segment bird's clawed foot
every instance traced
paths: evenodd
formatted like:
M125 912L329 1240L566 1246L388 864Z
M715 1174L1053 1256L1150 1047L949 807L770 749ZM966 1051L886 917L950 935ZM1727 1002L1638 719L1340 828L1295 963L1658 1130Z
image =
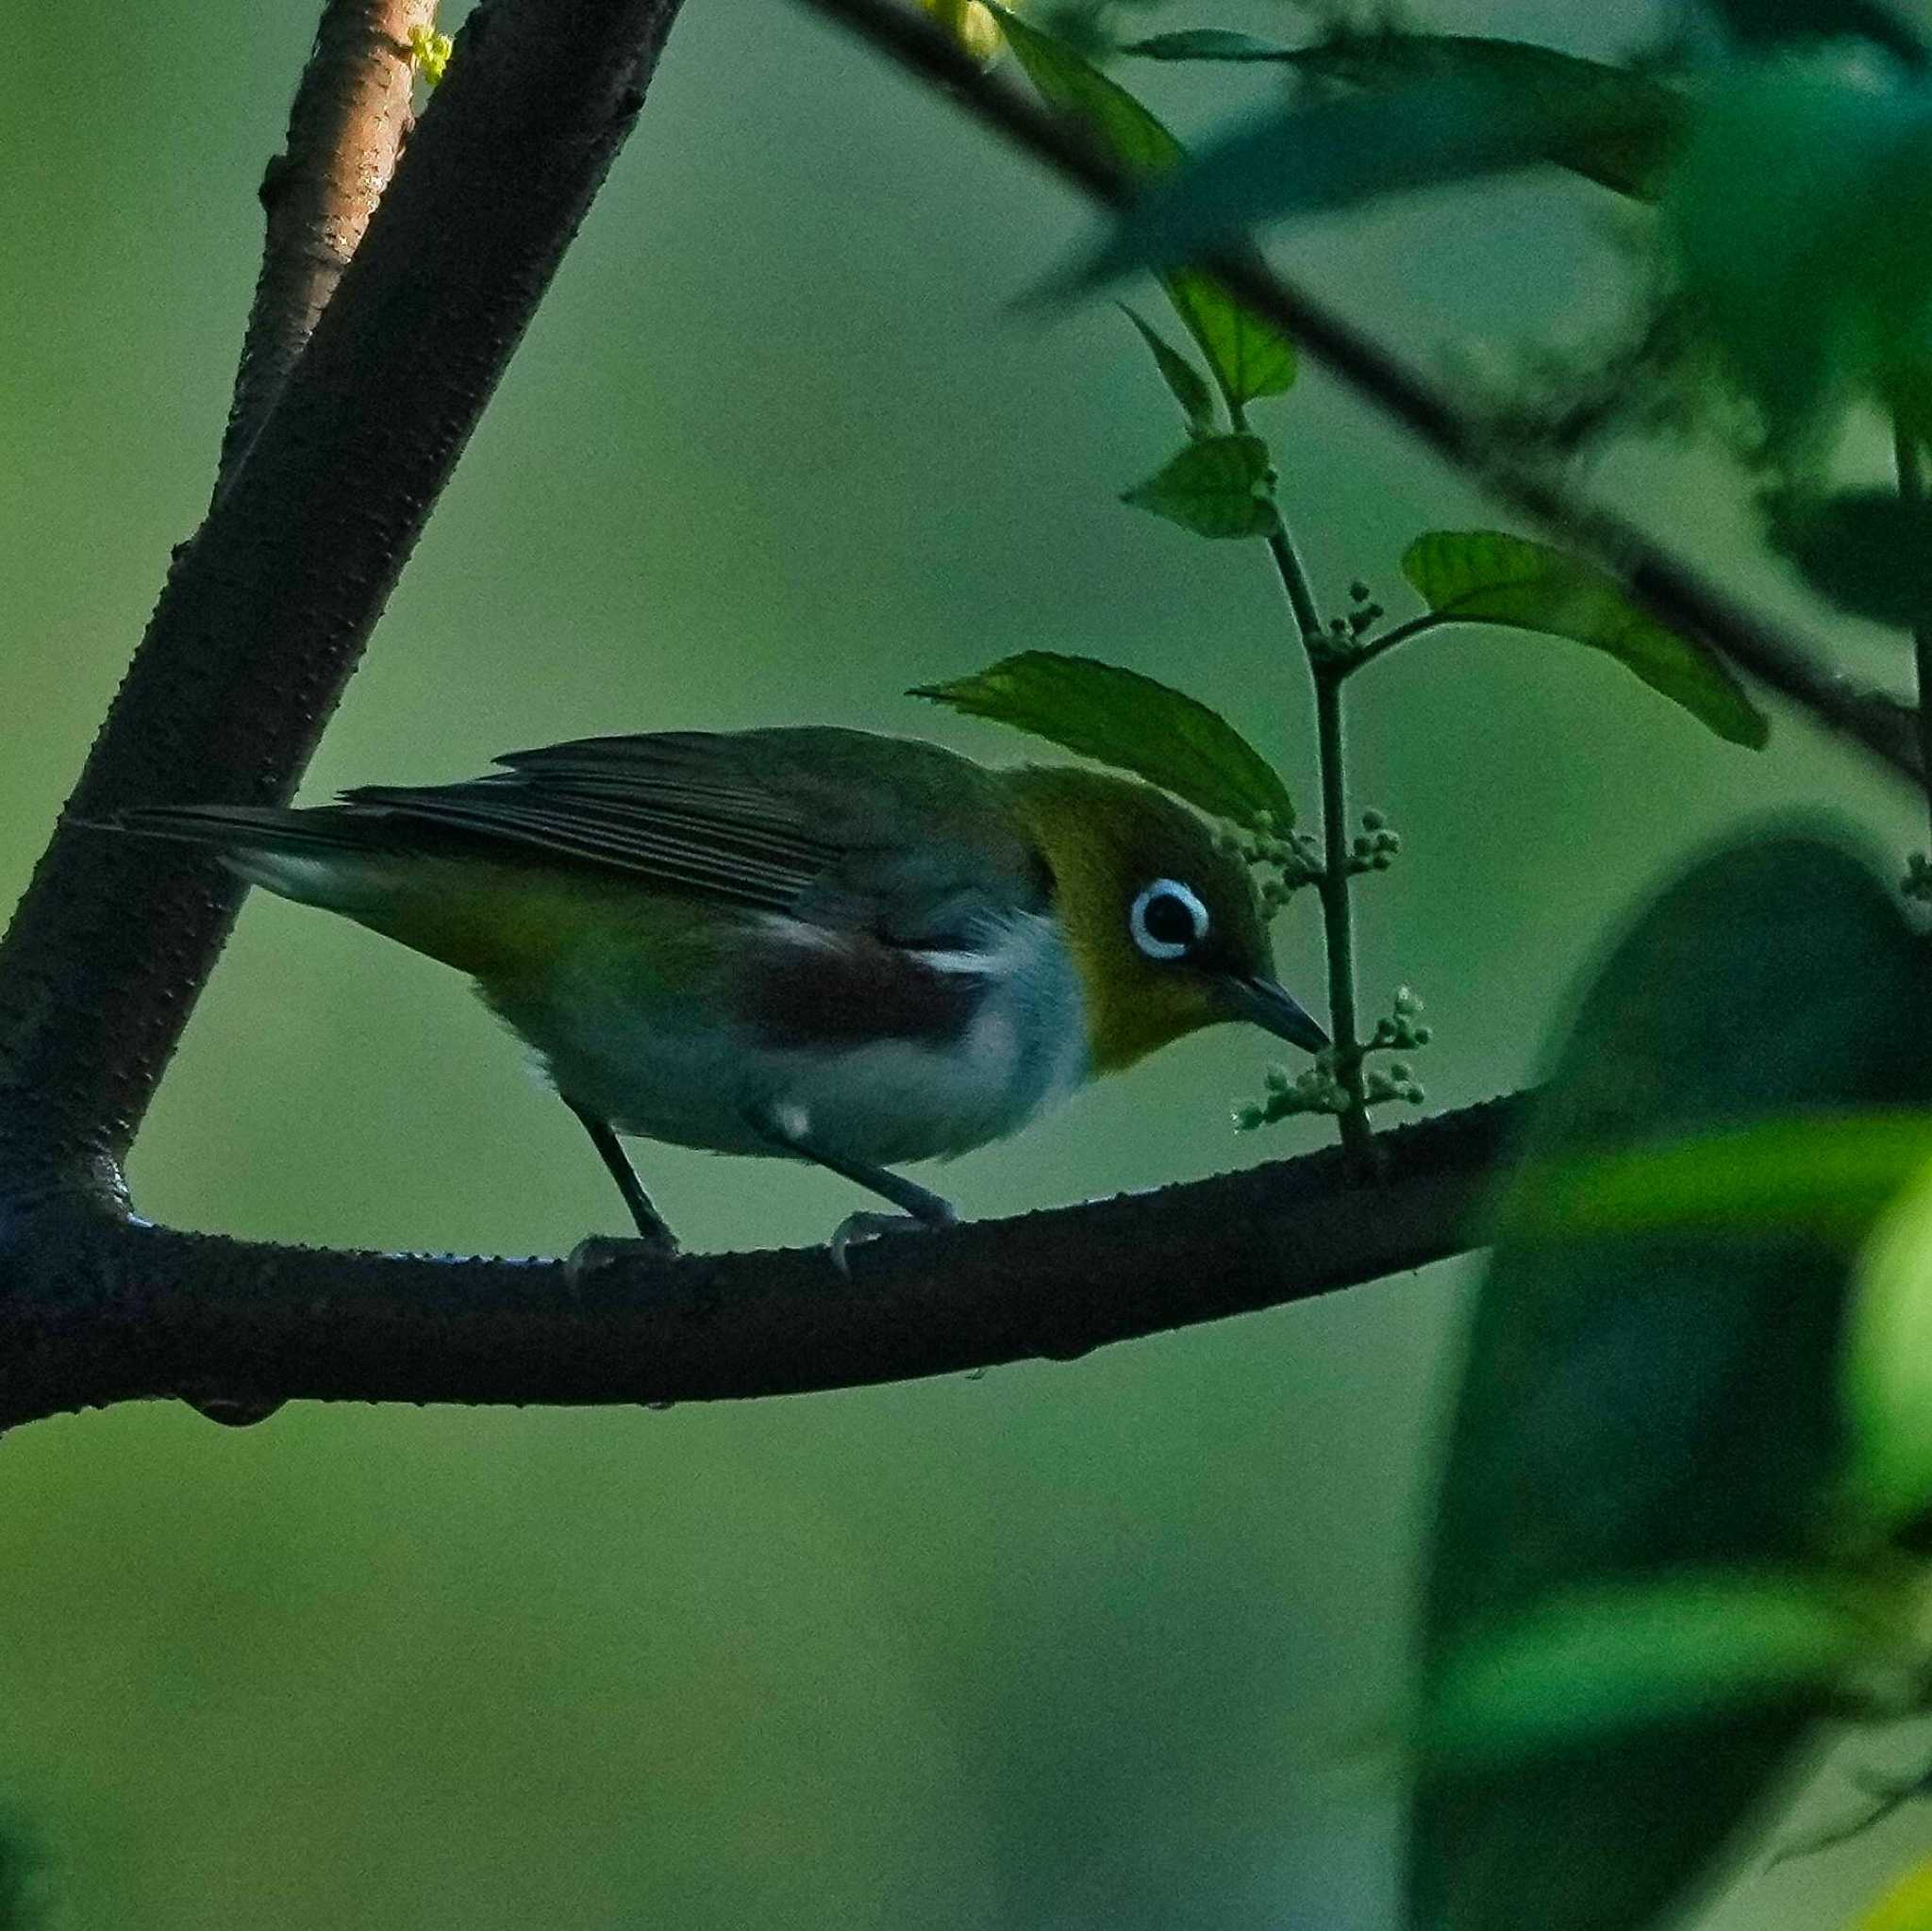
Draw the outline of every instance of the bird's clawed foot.
M591 1236L580 1240L564 1260L566 1279L574 1290L581 1287L593 1275L632 1257L658 1262L676 1259L682 1250L667 1226L656 1234L632 1238Z
M936 1196L927 1196L932 1205L912 1212L857 1211L845 1218L833 1232L828 1244L831 1260L841 1275L851 1278L849 1251L854 1245L866 1243L879 1237L908 1231L939 1230L958 1224L958 1216L951 1204Z

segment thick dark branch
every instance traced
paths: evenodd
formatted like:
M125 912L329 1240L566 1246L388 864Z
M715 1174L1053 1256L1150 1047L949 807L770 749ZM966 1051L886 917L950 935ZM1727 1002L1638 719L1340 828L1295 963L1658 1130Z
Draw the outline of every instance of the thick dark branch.
M1480 1240L1488 1198L1520 1133L1526 1101L1517 1096L1386 1133L1384 1176L1364 1183L1339 1148L1144 1194L883 1240L855 1253L852 1281L835 1272L824 1248L658 1261L629 1252L605 1265L341 1253L248 1243L134 1224L78 1206L43 1216L15 1253L0 1316L0 1426L122 1399L178 1395L264 1410L285 1399L539 1404L666 1403L827 1390L1083 1353L1108 1343L1307 1298L1457 1254Z
M412 67L408 41L412 29L433 26L436 0L326 0L312 52L291 107L285 150L270 162L259 190L267 219L263 259L241 355L232 406L218 464L217 491L231 479L347 267L389 183L411 122Z
M232 481L173 569L136 659L93 748L69 809L85 820L150 801L279 800L292 789L425 519L638 109L675 0L498 0L475 12L356 257ZM229 926L238 894L192 858L66 824L47 849L0 950L0 1195L13 1207L75 1190L118 1199L118 1165Z
M1740 669L1801 705L1819 720L1918 785L1918 758L1901 755L1894 733L1875 726L1816 651L1760 612L1748 609L1690 564L1630 524L1575 494L1555 473L1524 462L1498 444L1480 419L1365 332L1252 258L1228 256L1207 263L1253 308L1286 328L1307 353L1492 496L1617 574L1636 599L1664 622L1701 636ZM970 113L1069 180L1103 208L1121 208L1132 199L1137 186L1124 171L1013 87L981 71L943 31L896 0L805 0L813 10L848 27L902 66L942 87Z

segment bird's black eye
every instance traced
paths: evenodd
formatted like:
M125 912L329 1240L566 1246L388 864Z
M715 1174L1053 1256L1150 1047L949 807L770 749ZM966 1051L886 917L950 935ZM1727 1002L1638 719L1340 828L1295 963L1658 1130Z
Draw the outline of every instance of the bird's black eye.
M1186 885L1172 879L1158 879L1143 888L1133 902L1129 917L1130 934L1137 948L1148 957L1159 960L1179 959L1199 945L1208 936L1211 921L1200 898Z

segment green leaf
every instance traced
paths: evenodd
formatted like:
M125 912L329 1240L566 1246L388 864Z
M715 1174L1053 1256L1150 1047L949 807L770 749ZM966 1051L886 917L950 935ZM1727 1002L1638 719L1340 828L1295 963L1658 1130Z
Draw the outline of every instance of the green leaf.
M1157 174L1175 166L1185 156L1184 146L1150 110L1066 43L1002 7L992 8L1015 55L1030 81L1049 106L1077 123L1124 167L1136 174Z
M1850 1249L1903 1185L1932 1158L1932 1113L1908 1108L1891 1112L1840 1114L1816 1111L1647 1144L1522 1173L1503 1210L1502 1223L1512 1241L1558 1240L1582 1235L1635 1235L1666 1232L1808 1232Z
M1420 1710L1458 1710L1457 1730L1473 1733L1471 1648L1609 1591L1672 1589L1689 1573L1807 1572L1830 1542L1847 1446L1837 1369L1854 1264L1845 1228L1773 1225L1499 1240L1475 1302L1427 1560ZM1831 844L1781 836L1720 852L1659 896L1613 950L1583 1002L1531 1129L1530 1173L1564 1172L1616 1154L1813 1113L1821 1149L1839 1115L1927 1106L1932 1077L1921 949L1886 888ZM1783 1695L1760 1668L1764 1703L1663 1717L1512 1763L1498 1746L1486 1768L1424 1768L1412 1801L1408 1923L1416 1931L1599 1931L1649 1924L1684 1896L1804 1750L1820 1706L1796 1677ZM1494 1735L1522 1721L1513 1688L1502 1685ZM1652 1615L1652 1640L1682 1642L1684 1630ZM1633 1660L1614 1665L1629 1699ZM1657 1681L1684 1672L1660 1656Z
M1191 428L1202 434L1211 433L1215 425L1213 395L1207 381L1185 357L1174 348L1134 309L1123 303L1122 309L1146 344L1159 372Z
M1712 92L1662 197L1665 228L1686 292L1724 351L1735 376L1761 411L1774 451L1795 469L1817 465L1844 409L1860 391L1924 393L1928 358L1927 316L1932 313L1932 89L1923 86L1874 88L1855 76L1781 63L1749 68Z
M1844 1931L1926 1931L1932 1924L1932 1859L1919 1861L1886 1886L1884 1891L1844 1927ZM1879 1816L1890 1815L1881 1797ZM1817 1849L1830 1848L1830 1844L1818 1844ZM1832 1843L1842 1840L1834 1837Z
M1769 504L1767 536L1818 593L1853 615L1908 630L1932 620L1932 502L1906 500L1888 491L1844 491L1822 499L1784 497Z
M1401 559L1404 573L1433 612L1448 620L1487 624L1566 639L1602 650L1728 741L1758 749L1768 741L1768 723L1724 664L1704 647L1662 626L1631 602L1609 574L1543 544L1500 532L1431 532L1418 539Z
M1121 501L1158 514L1197 534L1213 539L1239 539L1270 536L1280 524L1272 493L1274 474L1268 446L1258 437L1238 434L1201 438L1182 450L1152 478L1124 492Z
M1924 43L1893 8L1870 0L1706 0L1708 6L1745 43L1773 43L1790 41L1864 40L1890 50L1910 68L1924 68L1927 57Z
M1020 64L1046 104L1080 125L1124 167L1138 175L1159 175L1180 163L1187 151L1164 125L1123 88L1061 42L1003 9L995 9ZM1249 400L1288 392L1294 381L1297 364L1292 343L1283 332L1236 300L1213 275L1180 267L1160 279L1179 317L1196 340L1232 411L1238 413Z
M1842 1370L1845 1405L1853 1432L1850 1490L1881 1524L1893 1528L1911 1524L1932 1508L1932 1161L1924 1162L1874 1228L1860 1264Z
M1824 1698L1841 1690L1857 1667L1904 1659L1911 1628L1897 1593L1863 1577L1806 1570L1714 1569L1679 1571L1660 1580L1558 1593L1505 1625L1472 1636L1443 1662L1417 1743L1431 1773L1448 1777L1516 1768L1666 1725Z
M1278 833L1294 824L1293 802L1274 768L1222 716L1197 700L1140 674L1081 657L1030 651L1002 660L973 676L911 691L971 715L1011 724L1096 761L1141 776L1210 814L1252 824L1264 812Z
M1072 290L1105 283L1141 267L1169 268L1234 244L1252 226L1276 218L1351 208L1375 198L1516 170L1544 159L1556 140L1607 131L1600 114L1533 97L1520 97L1491 80L1470 80L1418 83L1371 96L1271 110L1242 122L1184 166L1158 175L1118 217L1113 236L1095 257L1066 278Z
M1205 355L1232 410L1239 410L1250 400L1287 393L1294 384L1298 369L1295 348L1288 336L1236 300L1217 278L1191 268L1171 272L1160 279L1173 306Z
M1124 51L1164 60L1270 61L1289 67L1306 78L1383 92L1419 79L1491 82L1509 98L1564 109L1550 114L1545 158L1624 195L1654 199L1690 125L1690 105L1678 91L1628 70L1528 42L1483 37L1388 32L1345 33L1300 49L1275 46L1243 35L1210 29L1163 35L1130 45Z

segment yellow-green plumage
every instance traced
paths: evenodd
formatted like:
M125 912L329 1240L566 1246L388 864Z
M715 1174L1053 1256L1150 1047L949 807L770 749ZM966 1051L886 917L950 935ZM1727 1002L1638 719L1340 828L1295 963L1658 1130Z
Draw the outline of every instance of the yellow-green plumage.
M1101 1074L1122 1070L1161 1046L1231 1016L1208 977L1181 974L1138 952L1120 910L1150 878L1171 877L1193 884L1216 924L1256 973L1273 974L1271 949L1252 886L1239 858L1216 845L1200 821L1148 786L1072 767L1025 767L1001 774L1024 824L1044 854L1056 878L1061 914L1086 998L1086 1020L1092 1070Z

